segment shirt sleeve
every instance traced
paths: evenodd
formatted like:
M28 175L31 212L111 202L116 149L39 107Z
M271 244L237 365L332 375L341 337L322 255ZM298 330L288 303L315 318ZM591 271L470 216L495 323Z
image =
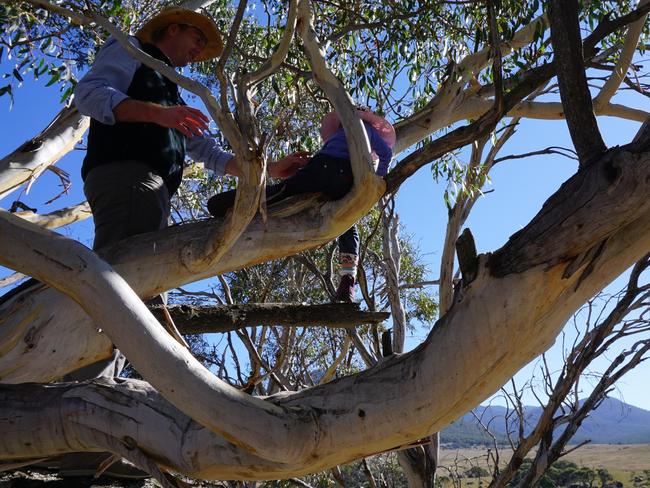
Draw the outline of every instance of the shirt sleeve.
M114 37L110 37L100 50L91 68L79 82L75 90L74 102L79 112L107 125L113 125L115 121L113 110L119 103L128 98L126 94L136 71L140 66L140 62L131 56ZM130 37L129 41L136 47L140 47L139 42L135 37Z
M194 161L203 162L205 168L210 170L220 176L227 174L225 170L227 164L234 156L233 154L223 150L214 138L203 136L195 136L187 139L187 153Z
M369 136L371 149L378 156L379 160L378 166L376 172L379 176L385 176L388 171L388 167L393 155L392 149L390 147L369 124L363 123Z

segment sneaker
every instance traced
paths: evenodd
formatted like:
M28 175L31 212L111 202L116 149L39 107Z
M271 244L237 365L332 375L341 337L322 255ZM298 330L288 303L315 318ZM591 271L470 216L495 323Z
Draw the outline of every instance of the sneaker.
M350 275L343 275L339 283L334 300L336 302L341 302L350 303L354 301L355 295L355 280L354 276Z
M60 457L59 476L64 478L83 477L92 477L96 475L102 463L113 455L105 452L80 452L67 454ZM142 479L151 478L150 474L138 468L131 463L123 459L120 459L112 464L105 470L101 473L101 477L107 477L119 479Z

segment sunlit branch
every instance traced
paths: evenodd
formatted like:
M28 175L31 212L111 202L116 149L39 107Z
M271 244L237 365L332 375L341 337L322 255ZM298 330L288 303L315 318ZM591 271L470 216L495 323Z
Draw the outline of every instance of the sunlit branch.
M647 16L647 15L629 25L620 53L618 61L615 66L612 73L598 94L594 99L594 108L596 111L602 106L608 104L625 78L638 44ZM647 4L649 0L640 0L637 6L642 6Z

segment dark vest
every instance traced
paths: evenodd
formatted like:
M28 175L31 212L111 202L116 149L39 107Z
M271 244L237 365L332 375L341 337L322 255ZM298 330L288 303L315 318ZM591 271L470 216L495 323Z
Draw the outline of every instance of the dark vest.
M170 196L176 192L181 181L186 148L185 143L185 136L178 131L150 123L124 122L117 122L113 125L107 125L91 118L88 142L87 154L82 165L82 176L84 180L91 169L104 164L123 161L127 162L135 160L144 162L163 178L168 188ZM126 94L132 99L151 102L166 106L185 105L179 94L177 85L152 69L143 64L136 71ZM153 44L144 44L141 50L169 65L169 59Z

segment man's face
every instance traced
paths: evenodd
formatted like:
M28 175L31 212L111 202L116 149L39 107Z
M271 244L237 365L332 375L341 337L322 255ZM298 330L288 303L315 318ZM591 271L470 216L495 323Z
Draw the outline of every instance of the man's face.
M195 60L205 47L207 43L206 36L197 28L191 25L171 24L168 28L160 47L170 60L173 66L178 67L185 66Z

